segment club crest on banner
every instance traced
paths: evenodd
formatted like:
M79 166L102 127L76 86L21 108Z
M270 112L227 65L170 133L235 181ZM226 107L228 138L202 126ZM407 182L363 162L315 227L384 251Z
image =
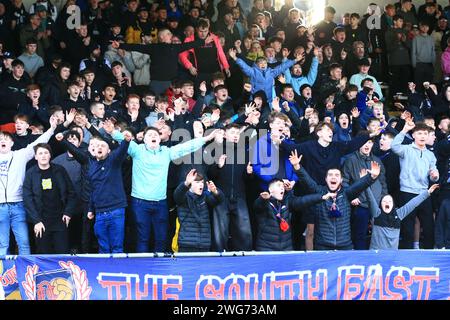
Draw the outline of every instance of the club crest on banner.
M38 265L28 266L24 281L22 283L26 296L27 300L89 300L92 289L89 285L86 270L82 270L71 261L66 262L60 261L59 264L62 268L53 270L48 270L40 272Z

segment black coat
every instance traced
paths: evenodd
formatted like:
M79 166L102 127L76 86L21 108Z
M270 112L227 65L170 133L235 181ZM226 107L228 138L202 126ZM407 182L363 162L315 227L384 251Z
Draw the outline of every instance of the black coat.
M38 166L35 166L28 170L23 185L23 198L28 220L34 225L42 221L47 231L48 228L58 229L65 226L62 223L62 216L65 215L71 216L77 212L77 200L72 183L64 167L55 164L51 164L50 170L52 170L53 178L53 188L57 189L59 196L55 201L61 201L63 210L58 217L50 216L46 215L47 211L45 210L46 204L42 202L42 182L40 170Z
M218 196L208 192L204 191L201 197L190 192L188 187L182 182L177 188L174 193L174 199L178 207L177 212L180 225L178 240L179 246L194 248L200 251L209 251L211 246L211 233L210 210L211 209L221 203L224 199L223 193L219 190Z
M260 197L254 202L254 210L257 214L258 228L258 232L256 240L256 251L286 251L293 250L291 227L284 233L280 228L280 219L276 217L278 207L280 210L280 215L290 226L291 224L293 212L297 212L300 208L314 205L322 200L322 194L314 194L301 197L297 197L289 194L280 202L273 198L266 200Z

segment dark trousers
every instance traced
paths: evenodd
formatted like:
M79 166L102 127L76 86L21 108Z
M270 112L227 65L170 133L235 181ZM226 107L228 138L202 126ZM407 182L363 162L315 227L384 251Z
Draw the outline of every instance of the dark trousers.
M354 247L355 250L368 250L369 246L368 245L367 232L368 234L368 225L370 217L370 213L369 209L358 206L354 209L352 220L352 235Z
M88 202L83 202L82 222L81 231L81 253L91 253L98 252L98 246L96 238L94 232L94 227L95 219L91 220L87 218L88 206Z
M434 77L434 69L433 64L429 63L417 63L416 66L414 73L414 78L417 88L417 90L423 92L424 88L423 86L423 82L432 82Z
M156 201L149 201L136 198L132 198L131 204L136 225L137 235L136 251L139 253L150 252L150 246L149 244L152 231L153 232L154 240L154 252L165 252L166 246L168 227L168 209L166 200Z
M38 254L69 254L69 234L67 229L60 229L62 230L54 231L47 230L42 234L42 238L36 237L35 239L36 245L36 249Z
M391 86L390 91L391 95L395 95L398 93L407 93L408 91L408 82L411 81L411 65L396 65L394 66L390 66L391 76Z
M420 205L409 214L402 222L400 235L401 239L399 247L401 249L413 249L414 233L415 218L418 217L423 231L423 241L422 245L424 249L433 249L434 245L434 222L431 198L428 198ZM400 206L402 206L418 195L400 191Z
M213 250L221 252L225 250L248 251L252 250L252 234L248 210L245 198L236 198L238 199L231 200L227 199L213 209ZM231 244L230 249L228 246L229 237L231 237Z

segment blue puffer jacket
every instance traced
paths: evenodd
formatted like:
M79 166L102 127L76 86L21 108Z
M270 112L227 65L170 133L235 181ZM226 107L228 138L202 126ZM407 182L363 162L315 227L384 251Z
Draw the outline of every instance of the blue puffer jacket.
M293 66L297 62L294 60L286 60L280 65L274 68L261 69L255 64L251 67L241 59L237 57L236 63L242 70L245 75L249 77L252 87L252 94L262 89L266 94L269 102L271 102L273 98L274 79L284 72L284 71Z

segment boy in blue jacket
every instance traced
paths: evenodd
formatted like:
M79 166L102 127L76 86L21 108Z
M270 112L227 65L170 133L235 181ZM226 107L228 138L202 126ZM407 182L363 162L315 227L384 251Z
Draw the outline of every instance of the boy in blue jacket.
M262 89L267 95L268 101L272 101L273 97L274 79L291 67L296 63L303 59L303 55L297 55L294 60L286 60L280 65L274 68L269 68L267 60L265 57L261 57L257 58L253 67L251 67L241 59L237 58L237 54L235 49L229 49L229 55L236 63L241 69L244 74L249 77L252 87L252 94ZM283 55L285 59L289 55L289 51L284 51Z

